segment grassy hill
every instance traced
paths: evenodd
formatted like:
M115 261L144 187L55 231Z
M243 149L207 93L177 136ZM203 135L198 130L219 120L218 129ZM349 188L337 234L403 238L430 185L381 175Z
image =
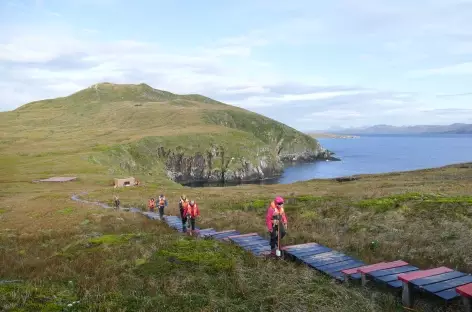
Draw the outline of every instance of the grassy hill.
M254 180L275 176L281 173L284 161L304 161L330 157L330 153L322 149L318 142L309 136L269 118L198 95L178 95L154 89L145 84L133 85L123 85L100 83L66 97L29 103L13 111L0 114L1 148L2 154L14 155L17 160L32 160L32 168L39 157L56 155L58 159L68 158L77 164L74 171L51 164L47 172L33 172L41 175L53 173L81 174L80 168L91 168L92 163L106 169L110 175L130 174L139 175L143 178L161 176L169 177L177 181L189 181ZM89 164L84 163L86 153ZM15 160L10 156L9 163Z
M255 232L267 237L264 221L265 208L275 195L285 196L290 229L282 244L318 242L369 263L402 259L422 268L445 265L467 272L472 272L470 253L472 246L472 163L409 172L361 176L359 180L341 183L331 180L314 180L285 185L247 185L223 188L188 188L169 180L168 172L187 165L196 177L195 169L207 162L209 153L217 159L211 161L214 176L224 168L227 175L238 173L237 167L228 161L229 153L240 160L271 159L275 168L288 159L317 157L318 142L270 119L197 95L177 95L153 89L146 85L122 85L100 84L67 97L31 103L11 112L0 113L0 304L0 310L13 311L344 311L403 311L397 297L391 293L336 284L312 270L290 262L258 260L237 248L219 243L186 239L164 225L122 211L116 212L72 201L70 195L79 194L88 199L111 203L114 193L119 195L123 206L145 207L148 198L164 192L170 202L165 214L178 215L177 201L181 192L198 202L203 217L197 221L199 226ZM130 172L146 181L141 186L115 189L109 185L110 178ZM458 311L459 307L454 303L446 307L420 299L413 308L417 311ZM78 175L78 181L65 183L31 183L35 179L52 175ZM71 309L64 307L78 301Z

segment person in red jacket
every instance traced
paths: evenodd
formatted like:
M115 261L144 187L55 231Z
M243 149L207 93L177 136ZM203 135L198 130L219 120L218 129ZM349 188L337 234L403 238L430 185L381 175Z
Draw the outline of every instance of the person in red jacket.
M197 204L192 200L187 206L184 210L183 215L190 219L189 220L191 225L190 233L188 234L192 235L195 230L195 221L198 216L200 216L200 212Z
M278 241L277 232L281 239L286 235L287 225L287 218L285 214L283 206L284 204L284 200L281 196L277 196L274 201L271 202L268 208L266 216L266 223L268 230L270 234L270 240L271 254L275 254L277 241Z
M149 211L154 212L155 206L156 208L156 203L154 198L151 198L148 203L148 205Z

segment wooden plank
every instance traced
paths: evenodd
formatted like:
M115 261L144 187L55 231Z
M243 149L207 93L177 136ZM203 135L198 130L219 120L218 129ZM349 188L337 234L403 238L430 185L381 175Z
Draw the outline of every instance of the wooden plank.
M332 268L329 270L324 270L323 272L339 280L343 280L344 277L342 273L341 272L342 269L346 269L358 267L366 264L361 261L356 261L358 262L351 262L348 264L343 264L342 266L334 268Z
M398 280L394 281L392 281L387 283L388 285L389 286L393 288L400 288L402 287L402 283L404 283Z
M212 228L208 228L200 230L200 233L205 233L210 232L214 233L212 232L217 232Z
M268 244L264 245L258 245L246 246L242 247L243 249L248 250L254 250L252 251L257 250L270 250L270 245Z
M468 283L468 284L463 285L456 288L456 292L462 296L472 298L472 283Z
M322 246L316 243L303 243L305 244L289 245L281 247L281 250L296 250L313 247L314 246Z
M391 274L378 277L372 277L375 279L384 282L388 283L389 282L398 281L398 275L402 273L393 273L395 274ZM418 268L414 269L410 269L411 272L419 270ZM371 276L370 274L369 276Z
M373 265L367 268L362 268L358 269L358 272L361 273L361 280L362 286L366 286L369 277L368 274L372 272L387 269L399 267L404 266L409 264L405 261L399 260L396 261L391 262L376 264L378 265Z
M265 245L270 246L270 242L265 240L260 240L258 241L246 243L240 243L236 242L235 244L241 247L245 247L258 246Z
M318 259L311 261L304 261L306 262L313 266L318 267L326 265L333 264L346 261L352 260L352 258L348 256L345 255L341 257L329 257Z
M267 241L267 242L269 241L260 236L253 236L253 238L251 239L231 239L227 237L232 243L239 244L247 244L259 241Z
M175 216L165 216L164 220L165 219L167 221L181 221L181 219ZM154 212L149 212L152 213Z
M243 245L249 245L247 246L254 245L265 244L270 245L270 242L268 240L260 239L258 240L257 240L246 242L235 242L236 244Z
M298 251L294 252L290 251L285 251L285 253L295 256L299 258L302 258L317 254L318 254L321 252L319 251L326 252L332 251L332 249L323 246L319 246L319 247L308 249L307 249L303 251Z
M445 290L453 288L470 283L472 282L472 276L470 275L466 275L461 277L447 280L441 282L428 285L424 286L423 289L432 293L435 293L437 296L437 293Z
M234 240L228 239L231 241L236 244L248 244L260 241L263 241L270 242L262 237L258 236L251 239L232 239Z
M212 234L211 237L215 238L216 237L225 237L233 235L235 235L239 234L239 232L235 230L227 230L218 232Z
M232 232L238 232L236 230L232 229L230 230L225 230L216 232L215 234L222 234Z
M350 275L358 273L360 269L374 267L374 266L378 266L379 264L383 264L387 262L380 262L380 263L368 265L356 268L344 270L342 272L343 274Z
M365 263L362 263L364 262L354 259L351 258L350 260L344 261L338 263L326 265L317 267L318 270L329 273L333 272L340 271L343 269L351 268L354 266L359 266Z
M247 249L247 250L251 251L255 253L262 251L271 250L270 247L271 246L266 245L264 246L252 246Z
M419 270L419 268L409 265L405 265L407 266L403 266L394 268L380 270L369 273L370 276L377 278L384 276L389 276L393 274L398 274Z
M333 257L336 257L340 255L345 255L337 251L332 251L334 250L327 252L326 252L322 254L310 255L302 256L303 260L307 262L314 260L312 261L314 261L318 259Z
M397 260L397 261L382 263L374 265L373 265L369 267L360 268L358 271L359 272L362 274L366 274L371 272L380 270L387 269L404 266L409 264L406 262L401 260Z
M254 232L254 233L241 234L237 235L228 236L228 239L239 238L245 237L256 236L256 235L259 236L259 234Z
M451 279L457 278L467 275L464 273L456 271L452 271L452 272L445 273L418 279L416 279L410 282L412 284L415 286L422 286L422 288L427 285L435 283L437 283Z
M233 236L235 235L228 236L228 240L229 239L233 241L239 241L252 240L256 238L263 238L260 235L256 234L257 235L246 236L240 237L239 235Z
M270 246L263 246L259 248L247 249L245 250L251 252L253 254L258 256L266 252L270 252L271 251Z
M348 283L350 279L361 279L362 281L363 274L359 273L359 270L364 268L368 268L372 267L377 266L380 264L384 264L387 262L380 262L380 263L362 266L351 268L344 270L340 271L343 275L343 281L347 283Z
M414 296L415 288L422 288L422 286L438 282L456 277L459 277L465 274L458 272L446 267L439 267L433 269L417 271L416 272L399 274L398 279L402 284L403 289L402 292L402 304L407 307L411 308L414 304ZM445 296L450 296L450 294L445 294Z
M289 253L304 253L310 250L316 250L320 248L327 248L327 247L320 245L317 244L317 245L308 246L304 248L300 248L286 249L280 249L283 250Z
M355 266L360 267L359 263L363 262L356 259L351 258L346 260L327 264L319 265L316 269L326 272L334 272L343 270L351 268Z
M445 267L439 267L434 269L422 270L417 272L402 274L398 275L398 279L404 282L409 282L418 279L431 276L438 275L444 273L452 272L453 270L449 268Z
M454 299L458 297L460 297L455 290L455 288L452 288L433 294L443 299L448 301L449 300Z
M198 236L205 238L208 234L216 232L217 231L211 230L213 231L203 231L205 232L200 231L198 232Z
M307 256L311 256L319 254L328 252L333 250L327 247L320 247L316 249L314 249L309 251L309 253L304 253L302 254L290 252L285 252L288 254L299 260L304 261L303 259L307 257Z

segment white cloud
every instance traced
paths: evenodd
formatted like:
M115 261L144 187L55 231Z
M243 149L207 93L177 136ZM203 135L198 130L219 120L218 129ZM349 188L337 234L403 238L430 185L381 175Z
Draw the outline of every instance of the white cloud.
M0 37L0 64L5 64L2 79L12 79L25 86L27 97L24 90L17 99L11 94L9 108L22 104L25 98L39 98L43 94L42 90L48 89L50 97L63 96L101 81L137 83L146 82L155 87L181 93L208 92L252 83L251 89L239 90L240 93L264 89L263 84L277 80L278 75L272 71L269 64L249 58L252 47L258 44L242 38L229 38L225 41L217 43L215 47L197 47L177 53L152 43L126 40L107 42L81 40L70 33L64 31L52 32L38 36L34 33L22 33L17 30L15 35ZM234 90L226 93L238 92Z
M390 92L371 88L369 84L394 83L396 78L406 72L412 77L427 77L433 75L464 75L472 73L470 41L472 37L472 1L450 0L412 1L338 0L336 4L307 1L277 2L265 0L247 1L247 7L239 4L238 9L273 14L278 17L268 20L265 16L239 23L241 27L251 23L250 30L238 35L198 46L178 47L162 46L156 43L134 40L99 40L112 26L101 29L94 25L68 25L66 19L56 18L44 25L18 25L0 34L0 91L2 98L0 109L11 109L28 101L67 95L98 82L135 83L145 82L156 88L178 93L200 93L236 105L260 112L288 123L296 119L306 122L323 119L327 124L333 120L368 122L382 118L394 122L395 118L408 120L441 114L423 112L418 109L432 108L435 104L423 101L415 92ZM119 5L123 0L71 0L72 7ZM350 71L347 60L362 60L362 72ZM434 100L437 93L461 94L460 90L434 90L429 94ZM438 60L445 60L457 65L438 66ZM411 65L419 64L426 69L411 71ZM280 48L292 51L296 56L284 53ZM459 55L463 59L446 58L451 55ZM47 1L42 1L42 11L46 10ZM391 76L389 70L401 72ZM17 9L20 2L11 2ZM391 89L402 89L392 84ZM312 56L313 51L320 53Z
M322 92L302 94L289 94L281 96L282 97L271 99L277 101L283 102L302 101L314 101L334 98L342 96L350 95L365 94L371 93L374 91L364 90L357 90L353 91L344 91L326 92Z

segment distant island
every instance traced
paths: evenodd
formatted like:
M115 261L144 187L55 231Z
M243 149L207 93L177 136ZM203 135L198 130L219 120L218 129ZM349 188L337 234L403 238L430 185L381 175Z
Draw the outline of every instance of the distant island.
M347 135L378 134L472 134L472 124L458 123L447 125L418 125L406 126L378 125L363 127L344 128L338 129L330 128L332 129L326 130L333 135Z
M314 138L318 139L319 138L329 138L344 139L348 139L359 138L359 136L355 135L347 135L330 133L318 132L315 132L311 133L307 133Z

